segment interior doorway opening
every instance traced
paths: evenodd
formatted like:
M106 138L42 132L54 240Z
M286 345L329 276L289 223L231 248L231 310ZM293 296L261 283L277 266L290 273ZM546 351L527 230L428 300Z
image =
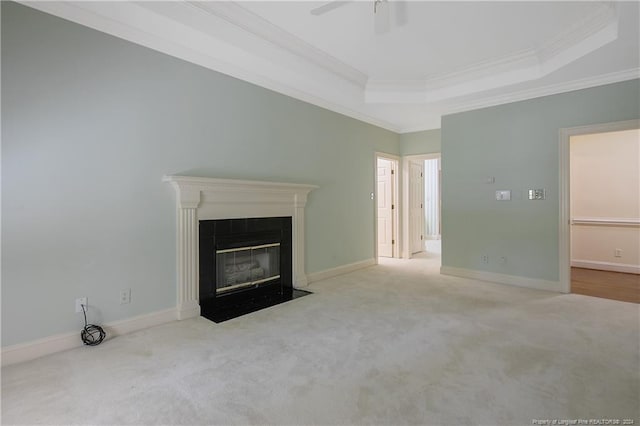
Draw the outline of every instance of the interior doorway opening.
M426 253L426 256L433 256L440 257L441 250L440 219L440 190L441 168L440 153L405 156L403 160L403 258L410 258L420 253Z
M560 166L560 185L559 189L560 209L559 235L560 279L562 291L584 294L581 287L587 284L594 292L592 296L639 302L640 286L640 259L637 235L640 231L640 213L637 202L631 198L639 192L637 173L640 161L640 149L637 145L640 125L640 119L620 122L608 123L561 129L559 150ZM601 152L583 152L587 145L577 145L589 139L607 138L615 133L620 134L630 130L635 131L634 135L628 135L637 152L621 154L628 159L635 158L627 164L627 170L618 160L608 165L605 158L615 153L610 141L600 148ZM620 295L624 293L628 294L634 301ZM573 143L580 149L575 152L572 148ZM580 182L580 173L586 177ZM631 189L633 194L624 190Z
M617 131L570 136L570 207L571 217L570 234L571 292L591 296L640 303L640 234L640 129Z
M409 235L410 241L410 254L412 255L425 251L424 243L425 239L425 205L424 207L425 195L424 160L410 160L409 163L409 218L411 231Z
M424 211L425 219L424 232L425 248L429 251L429 240L441 240L441 234L440 213L441 207L440 199L441 183L441 162L439 157L424 160Z
M374 229L375 237L375 245L376 259L379 257L399 257L398 230L399 217L398 212L398 198L399 194L398 187L398 180L399 158L392 155L381 153L376 153L375 162L375 192L374 196L375 202L375 225Z

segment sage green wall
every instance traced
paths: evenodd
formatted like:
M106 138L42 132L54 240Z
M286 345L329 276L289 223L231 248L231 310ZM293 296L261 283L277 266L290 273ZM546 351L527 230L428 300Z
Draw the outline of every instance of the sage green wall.
M441 129L434 129L430 130L401 134L400 137L400 150L402 156L435 153L441 153Z
M636 119L640 116L640 80L624 82L446 116L442 120L442 245L442 266L486 271L553 281L559 280L558 238L559 214L559 129L584 125ZM524 198L528 188L545 188L548 196L545 201L530 201ZM512 201L499 202L494 200L497 189L512 189ZM495 184L483 183L487 176L495 176ZM486 265L480 261L483 254L488 254L490 263ZM499 256L507 256L507 262L503 265L498 262Z
M86 295L95 308L91 320L99 323L122 319L175 306L176 282L175 199L172 187L160 180L165 173L316 184L320 187L309 195L307 218L306 266L311 273L373 257L373 167L375 150L398 154L399 135L255 86L14 3L2 3L2 346L80 329L82 316L74 313L74 298ZM119 290L131 287L132 304L119 305Z

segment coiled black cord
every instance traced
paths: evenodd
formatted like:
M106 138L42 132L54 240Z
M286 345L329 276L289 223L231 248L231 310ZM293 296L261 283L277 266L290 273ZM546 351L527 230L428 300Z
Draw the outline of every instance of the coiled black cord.
M84 304L81 304L82 308L84 317L84 321L85 325L81 332L81 338L84 344L91 346L95 346L101 343L104 339L106 335L105 331L99 326L91 324L87 324L86 310Z

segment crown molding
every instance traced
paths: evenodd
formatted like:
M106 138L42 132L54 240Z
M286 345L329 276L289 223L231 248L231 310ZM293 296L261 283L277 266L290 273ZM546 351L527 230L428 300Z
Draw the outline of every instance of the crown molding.
M531 89L522 90L472 101L458 103L446 106L441 109L442 116L495 106L563 93L631 80L640 79L640 67L627 70L604 74L563 83L548 85ZM426 126L413 126L411 127L402 127L399 131L400 134L437 129L440 127Z
M370 78L367 83L365 91L365 103L416 103L421 104L441 101L454 97L491 89L487 85L500 87L522 81L509 82L515 78L519 80L523 77L522 73L538 66L536 50L528 49L495 59L480 62L464 69L420 80L394 80ZM515 69L520 74L514 74Z
M178 7L183 20L153 9L153 3L121 1L115 2L18 1L22 4L256 85L346 116L398 133L404 133L433 129L441 114L449 114L638 78L638 68L488 97L481 92L539 78L614 40L618 32L618 11L614 3L608 3L558 36L533 49L516 52L511 55L480 63L447 75L434 75L422 80L401 81L368 79L363 74L240 6L230 2L172 2L173 7ZM398 103L429 107L430 111L419 121L422 125L402 126L401 121L385 117L385 110ZM187 17L201 23L198 29ZM378 101L389 105L376 105Z
M434 130L437 130L441 128L440 120L439 119L439 124L436 126L412 126L404 127L400 129L399 134L405 134L418 132Z
M387 80L371 78L367 81L365 92L365 102L373 104L378 103L414 104L437 102L538 79L543 77L582 57L617 39L618 35L618 13L614 3L606 3L593 13L571 26L564 32L551 38L535 49L527 49L498 58L477 63L469 67L445 74L429 77L422 80Z
M602 30L615 25L616 35L619 18L618 8L615 2L610 2L602 2L598 11L585 17L581 20L568 27L565 31L545 41L538 50L540 55L543 60L553 57L596 34Z
M242 7L238 3L218 1L210 2L202 2L188 1L187 4L216 16L274 45L308 61L354 84L363 90L369 77L367 75L284 30L265 19Z
M442 113L445 115L473 110L515 102L552 95L563 93L631 80L640 79L640 68L634 68L632 69L609 73L591 77L584 78L567 82L538 87L485 98L475 101L459 103L443 108Z
M335 74L325 71L319 74L316 66L292 70L284 63L276 63L261 59L236 46L160 15L144 7L144 3L120 2L17 1L21 4L79 24L230 76L311 104L397 133L400 127L393 123L358 110L362 103L362 89L351 82L341 78L337 82ZM196 10L192 5L184 2L191 10ZM212 13L197 9L214 17Z

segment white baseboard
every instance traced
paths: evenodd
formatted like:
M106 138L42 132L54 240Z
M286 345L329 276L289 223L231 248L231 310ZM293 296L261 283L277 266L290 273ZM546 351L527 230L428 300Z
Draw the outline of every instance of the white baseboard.
M557 292L562 292L560 282L558 281L550 281L530 278L483 271L451 267L445 266L441 266L440 271L441 274L474 279L496 283L542 290Z
M640 274L640 265L622 264L607 262L584 260L571 260L571 266L581 268L601 270L627 273L636 274Z
M326 270L308 274L307 276L309 284L311 283L323 280L340 275L352 272L357 270L376 265L376 261L373 257L369 259L365 260L329 269Z
M58 352L83 346L80 336L80 329L76 332L60 334L24 343L9 346L2 349L2 358L1 362L2 366L13 364L30 360ZM154 312L147 314L123 320L116 321L102 325L105 330L108 339L125 334L176 320L176 308L171 308L166 310Z

